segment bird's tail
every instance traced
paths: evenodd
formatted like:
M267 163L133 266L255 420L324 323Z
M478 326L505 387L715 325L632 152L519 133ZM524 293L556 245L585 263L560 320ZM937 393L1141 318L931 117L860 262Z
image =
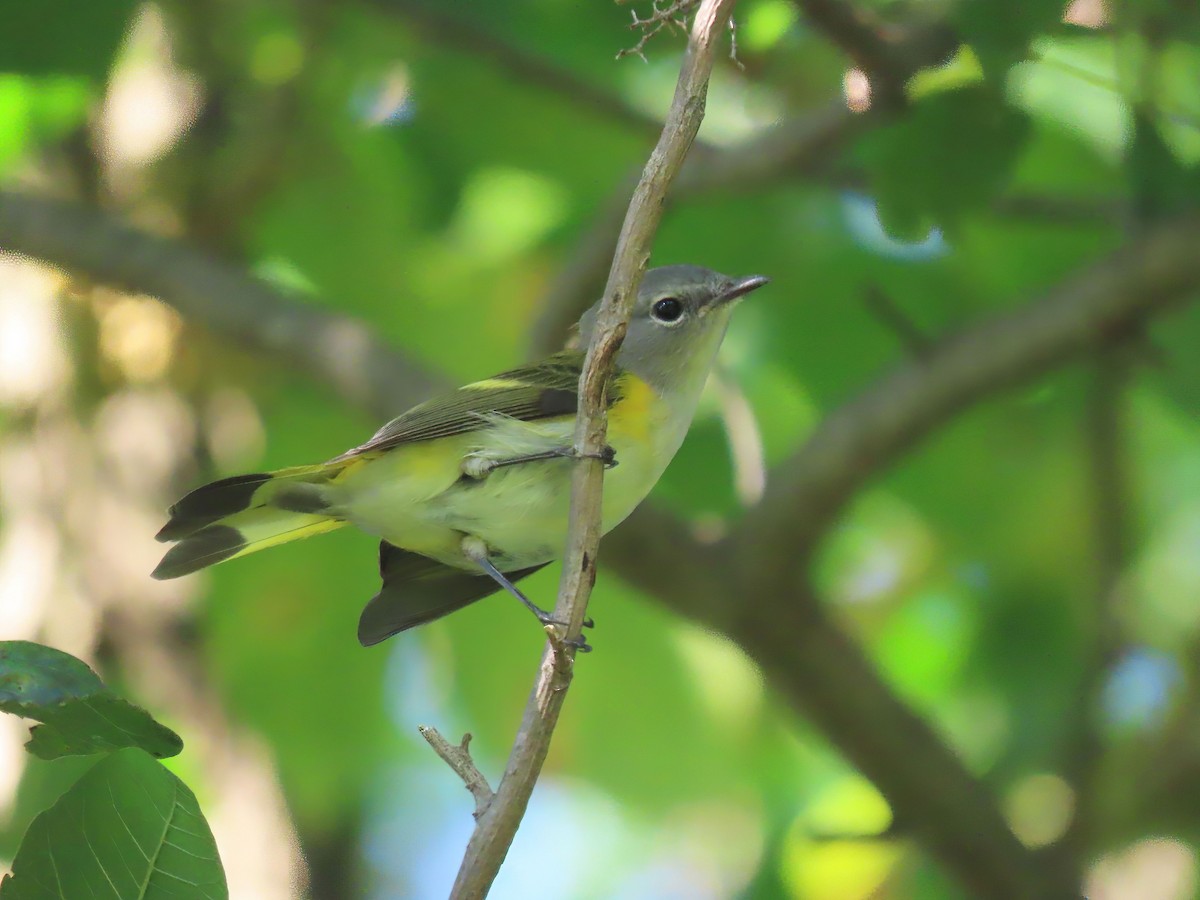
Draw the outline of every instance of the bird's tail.
M176 578L223 561L273 546L337 529L345 524L331 501L331 484L357 460L347 460L337 463L284 469L275 472L237 476L216 481L192 491L169 509L170 519L156 536L159 541L174 542L151 576L160 580Z

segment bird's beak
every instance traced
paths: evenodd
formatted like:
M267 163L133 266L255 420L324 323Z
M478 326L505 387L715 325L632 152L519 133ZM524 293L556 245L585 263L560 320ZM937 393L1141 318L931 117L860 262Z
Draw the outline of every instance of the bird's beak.
M770 278L760 275L753 275L734 280L717 298L718 303L724 304L743 297L749 293L769 283Z

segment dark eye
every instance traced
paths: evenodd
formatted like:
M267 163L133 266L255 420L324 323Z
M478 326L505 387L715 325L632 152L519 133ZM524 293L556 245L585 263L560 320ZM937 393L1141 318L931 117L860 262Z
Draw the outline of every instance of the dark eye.
M678 320L682 316L684 309L683 304L677 298L668 297L659 300L655 302L652 308L652 315L656 320L666 323L672 323Z

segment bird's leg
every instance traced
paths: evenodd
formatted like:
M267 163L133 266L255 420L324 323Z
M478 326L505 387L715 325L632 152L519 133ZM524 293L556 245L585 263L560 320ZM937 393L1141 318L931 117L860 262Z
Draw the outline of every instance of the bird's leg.
M461 468L464 475L474 480L481 480L497 469L531 462L561 459L595 458L601 460L609 470L617 465L615 450L607 444L598 454L580 453L572 446L557 447L543 452L522 455L504 459L492 459L475 455L469 455L462 460Z
M543 626L550 625L567 628L568 624L555 619L553 615L535 604L506 577L492 562L488 556L486 544L477 537L468 535L463 538L461 547L465 556L477 564L490 577L506 591L516 598L531 611ZM574 647L580 652L589 652L593 649L582 636L563 642ZM582 624L586 627L593 627L593 622L589 618Z

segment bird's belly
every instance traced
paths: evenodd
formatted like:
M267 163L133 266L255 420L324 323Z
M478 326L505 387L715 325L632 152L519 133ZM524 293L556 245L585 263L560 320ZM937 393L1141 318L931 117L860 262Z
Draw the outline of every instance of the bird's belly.
M422 506L420 513L429 523L483 539L494 561L504 571L545 563L562 554L568 526L573 464L568 460L536 461L498 469L479 481L463 480ZM658 475L635 448L614 446L619 464L605 473L602 528L605 533L625 519L650 490ZM473 568L455 547L458 562L446 558L441 561Z
M479 480L462 477L462 460L471 453L499 460L570 446L573 438L573 418L530 423L505 420L477 432L409 445L372 460L346 484L346 517L362 529L395 545L470 571L478 566L463 555L461 547L464 534L483 539L496 566L507 571L548 562L562 554L568 526L572 465L569 459L538 460L499 468ZM644 416L611 415L608 439L616 454L617 465L605 473L602 528L605 533L625 519L653 488L673 451L662 453L662 431Z

